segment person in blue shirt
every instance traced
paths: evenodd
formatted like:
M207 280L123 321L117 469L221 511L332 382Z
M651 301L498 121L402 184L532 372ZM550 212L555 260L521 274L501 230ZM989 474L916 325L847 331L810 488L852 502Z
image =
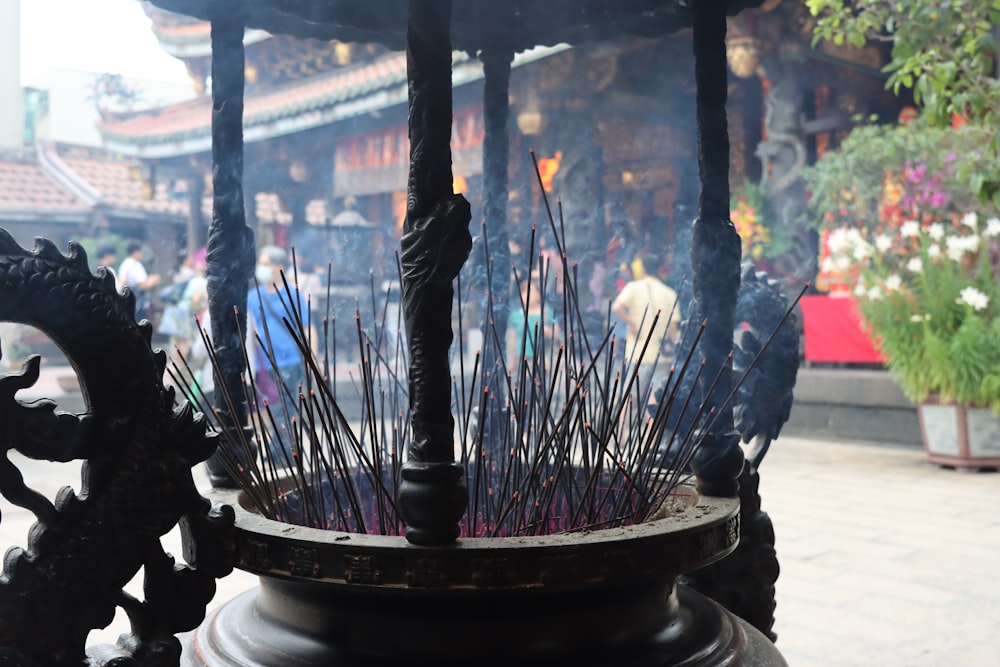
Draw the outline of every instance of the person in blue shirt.
M297 329L294 319L289 313L288 308L297 305L304 324L307 317L305 299L292 290L290 296L286 291L280 273L285 270L285 280L294 288L292 274L287 270L288 255L282 248L272 245L261 247L255 271L256 287L250 289L247 300L249 348L256 348L255 362L257 371L266 371L279 389L281 382L294 397L298 395L301 385L305 389L306 367L300 348L283 320L287 319ZM264 396L272 403L277 402L277 396ZM315 338L311 336L310 344L315 345ZM258 336L263 346L257 342Z
M523 354L524 359L530 364L534 356L537 343L542 343L541 338L545 339L543 349L547 355L553 341L557 335L557 326L553 309L547 304L542 308L542 293L539 281L535 276L531 280L524 278L520 281L520 300L513 304L508 318L507 349L508 367L514 367Z

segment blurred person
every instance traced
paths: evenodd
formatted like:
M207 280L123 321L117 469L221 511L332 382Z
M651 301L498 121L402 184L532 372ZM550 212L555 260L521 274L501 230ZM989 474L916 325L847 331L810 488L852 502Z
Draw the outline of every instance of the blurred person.
M126 257L120 265L116 274L119 289L129 288L136 296L136 310L135 315L137 320L149 317L151 310L151 300L148 291L160 284L162 278L157 274L148 274L143 264L144 252L143 245L139 242L134 240L127 243L126 250Z
M547 304L542 308L542 290L536 273L527 278L522 278L519 287L520 298L515 300L511 307L507 325L507 362L509 367L522 357L530 364L534 356L536 345L543 336L546 342L552 342L558 335L557 325L553 309Z
M328 270L326 264L318 260L312 261L304 260L301 267L296 271L297 283L303 307L307 306L312 317L312 322L319 322L326 314L326 308L325 304L327 292L326 287Z
M207 289L202 288L195 290L191 297L191 315L195 330L191 338L187 356L188 366L190 367L194 382L190 390L201 409L210 410L214 403L214 371L208 344L210 338L211 326L208 303Z
M312 359L317 359L318 342L314 326L308 323L305 301L293 291L290 295L286 292L282 278L283 271L290 289L297 291L289 271L289 257L287 252L278 246L268 245L260 249L254 276L257 284L250 289L247 300L248 319L247 326L247 350L258 395L258 409L262 408L264 400L271 405L277 405L290 394L295 402L300 392L308 394L309 378L314 377L295 337L305 335ZM272 442L268 456L273 460L288 465L291 459L296 436L290 432ZM295 311L303 323L301 327L297 325ZM287 428L287 423L278 428ZM286 319L292 330L285 323Z
M530 268L537 272L539 266L544 275L553 275L555 278L555 294L562 295L564 291L564 275L561 255L556 249L549 246L548 238L546 234L540 232L536 237L537 250L536 265Z
M117 256L117 252L115 247L111 245L102 245L96 249L95 255L96 257L97 265L105 267L112 272L113 276Z
M294 394L298 391L300 384L304 386L306 377L305 364L302 354L293 336L284 323L283 318L288 319L294 328L295 323L285 307L295 307L294 300L290 305L281 277L283 271L292 288L291 276L288 272L288 253L283 249L272 244L261 248L255 270L256 287L250 289L248 296L248 331L249 347L255 347L258 336L265 347L269 345L273 359L259 346L255 361L257 369L267 371L280 389L281 382ZM308 332L313 348L317 345L316 337L310 326ZM300 313L304 325L306 321L306 313ZM305 305L304 300L300 305L304 311Z
M660 257L648 254L643 257L642 275L627 282L612 303L611 309L626 325L625 358L632 364L637 364L639 372L638 379L640 391L645 391L650 385L665 378L673 361L672 348L678 339L681 314L677 308L677 293L659 279Z
M172 278L172 283L160 290L159 297L164 306L156 332L170 338L171 349L186 354L196 333L193 317L195 311L192 302L196 294L207 289L206 268L204 248L186 257L181 268Z

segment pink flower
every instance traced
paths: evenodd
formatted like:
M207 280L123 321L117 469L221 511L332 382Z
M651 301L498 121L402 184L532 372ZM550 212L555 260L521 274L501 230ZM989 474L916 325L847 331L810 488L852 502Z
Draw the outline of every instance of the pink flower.
M941 207L945 205L949 201L948 195L942 192L935 192L930 198L930 204L935 207Z
M918 183L922 181L926 174L926 165L921 164L918 166L910 170L907 175L907 180L912 183Z

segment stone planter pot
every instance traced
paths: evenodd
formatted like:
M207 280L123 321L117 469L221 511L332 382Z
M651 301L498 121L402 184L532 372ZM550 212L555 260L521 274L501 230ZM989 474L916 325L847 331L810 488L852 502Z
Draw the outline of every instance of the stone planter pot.
M264 519L240 506L238 493L216 493L216 498L236 507L236 566L260 576L260 585L212 612L201 626L186 637L182 665L241 666L437 664L472 665L786 665L772 643L757 630L702 595L676 583L678 575L721 559L735 548L739 531L738 500L693 497L686 509L673 516L625 528L528 538L462 539L450 546L437 548L415 547L399 537L369 536L303 528Z
M941 403L932 396L929 401L918 405L918 410L924 447L930 461L937 464L962 470L975 470L1000 467L1000 417L994 416L989 409L954 405Z

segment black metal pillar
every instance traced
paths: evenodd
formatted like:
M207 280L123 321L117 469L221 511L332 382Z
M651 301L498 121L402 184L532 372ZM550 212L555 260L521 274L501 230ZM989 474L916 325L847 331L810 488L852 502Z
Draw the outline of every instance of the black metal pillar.
M252 275L255 258L253 231L246 225L244 205L243 174L244 49L243 44L244 27L238 0L221 0L215 4L211 28L212 62L212 114L213 212L208 236L206 277L210 308L211 334L217 357L215 403L222 424L229 428L242 428L247 416L247 405L238 399L244 395L242 376L245 372L243 340L247 320L246 307L249 280ZM207 462L212 486L235 487L236 483L225 470L217 451ZM227 394L237 402L230 406L223 397Z
M452 339L451 318L454 281L471 249L470 204L459 194L453 193L450 144L452 111L450 24L451 0L410 0L406 46L409 90L409 115L410 163L407 210L401 245L403 311L410 354L409 384L412 436L398 494L398 505L406 526L406 537L412 543L426 545L444 544L454 540L459 534L458 522L468 502L460 465L454 461L454 420L451 413L451 384L448 354Z
M501 43L503 32L494 30L487 34L498 35L494 42L483 49L480 56L484 69L483 111L484 117L483 166L483 184L484 234L489 256L483 257L484 267L489 269L489 291L491 298L489 318L497 325L501 341L507 322L510 299L508 292L511 276L507 210L509 178L509 88L513 50L506 44ZM507 3L496 2L483 7L482 25L496 25L503 18L497 14L509 10ZM493 369L495 358L483 359L484 369Z
M739 447L739 434L734 427L733 412L728 400L732 387L732 356L735 309L740 281L741 242L729 215L729 145L726 106L727 95L726 30L726 0L701 0L692 4L696 85L698 158L700 185L698 217L693 224L691 253L694 301L698 319L707 323L698 352L704 363L701 379L702 389L709 408L707 434L692 463L699 491L708 495L735 496L738 490L737 478L743 466L743 454Z

